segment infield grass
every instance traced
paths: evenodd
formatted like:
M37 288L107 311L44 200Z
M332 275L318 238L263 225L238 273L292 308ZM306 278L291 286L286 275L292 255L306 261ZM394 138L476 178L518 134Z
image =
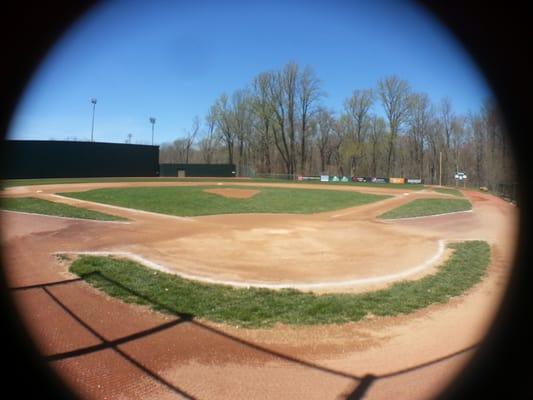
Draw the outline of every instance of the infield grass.
M296 189L242 186L238 187L223 186L142 187L111 189L99 189L82 192L75 192L61 193L61 195L73 198L154 212L180 216L190 216L243 213L314 213L334 210L366 204L388 198L389 196L343 191L304 189ZM203 191L210 188L252 189L260 191L255 196L245 199L229 198Z
M66 217L85 219L109 221L124 221L124 218L72 206L53 202L41 199L29 197L23 197L21 198L4 198L0 199L0 209L5 210L31 213L36 214L48 215Z
M109 257L81 256L71 264L70 271L111 296L119 298L126 302L148 306L156 310L176 315L186 314L216 322L246 327L264 327L279 323L300 325L342 323L362 320L366 315L387 316L409 313L435 303L445 303L452 297L462 294L482 279L490 262L490 246L485 241L469 241L448 245L454 250L450 258L439 267L438 272L415 281L407 281L393 284L390 288L361 294L331 294L319 295L288 289L278 291L252 288L246 289L221 285L205 284L183 279L176 275L155 271L132 261Z
M468 200L464 199L417 199L386 212L378 217L382 219L391 219L408 218L444 214L454 212L472 210L472 205Z

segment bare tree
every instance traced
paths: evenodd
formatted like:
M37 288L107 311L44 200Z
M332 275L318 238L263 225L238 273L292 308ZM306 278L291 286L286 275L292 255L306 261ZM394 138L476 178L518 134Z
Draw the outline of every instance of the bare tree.
M200 154L203 161L208 164L211 164L213 161L214 154L217 148L220 138L216 129L216 123L215 116L210 113L205 117L206 127L206 132L202 136L198 143Z
M439 153L443 150L445 141L445 135L443 135L444 129L441 121L437 118L433 118L427 122L429 122L426 128L426 137L428 145L428 172L431 184L435 184L437 181L437 174L440 157ZM418 176L423 178L423 174ZM439 173L445 172L443 171L439 171Z
M232 113L227 94L222 94L216 101L210 110L210 114L216 123L217 128L221 139L225 145L228 153L228 158L227 158L229 165L234 163L233 155L235 136L233 129L233 124Z
M271 89L273 84L273 78L272 73L262 73L255 77L252 84L253 95L252 108L254 116L254 127L258 137L258 152L262 163L267 173L272 173L272 168L271 145L273 137L272 127L274 123L275 112L271 96Z
M384 141L386 134L386 124L384 119L373 114L370 118L370 127L369 131L370 151L369 150L371 160L370 165L369 171L372 176L378 176L378 161L382 146L385 144Z
M185 163L188 164L189 162L189 158L191 150L191 149L198 134L200 127L200 120L198 116L195 116L192 125L191 130L187 131L185 139L183 139L184 143L185 153Z
M300 173L304 175L307 156L307 144L309 120L315 111L318 102L322 94L320 87L320 80L315 75L313 71L310 67L306 67L299 76L297 89L298 95L299 117L301 125L300 132Z
M272 107L274 118L273 117L272 131L275 145L279 152L285 166L285 170L287 174L291 175L295 173L296 161L296 87L298 68L296 64L288 64L282 71L268 73L268 93L269 101Z
M410 139L411 159L412 169L410 172L415 176L423 176L424 167L423 163L424 153L424 148L431 118L433 112L431 108L431 104L428 96L424 93L413 93L408 97L409 111L407 118L408 132Z
M246 143L249 138L252 126L252 99L247 90L238 90L232 95L231 114L231 123L234 134L237 141L238 149L238 167L237 171L239 175L242 175L245 162Z
M387 154L387 162L386 173L389 177L393 166L394 158L395 142L400 130L406 119L409 107L408 98L410 91L410 87L408 83L394 75L381 79L378 84L379 95L388 120L390 133Z
M326 171L326 166L330 163L334 150L334 145L336 141L334 136L335 134L336 122L332 111L321 107L318 110L314 119L315 134L317 147L318 147L320 160L320 171L321 173Z
M356 175L358 161L363 155L363 144L366 133L369 127L369 113L374 101L373 91L370 89L365 90L357 90L353 91L352 96L345 100L344 105L345 114L347 118L347 128L351 144L350 149L351 154L349 155L351 176Z
M469 128L471 129L474 148L475 154L475 170L474 168L475 177L480 185L486 186L484 166L486 148L486 144L487 136L485 131L482 116L474 114L469 114L468 119Z
M412 93L408 83L394 75L380 80L375 90L354 90L346 100L341 115L336 119L334 110L327 109L321 105L320 81L308 67L303 69L294 63L289 63L280 70L263 72L255 77L249 86L235 92L229 97L224 94L217 99L208 112L205 131L196 146L182 138L161 146L161 160L189 160L192 156L209 163L214 159L222 160L225 154L229 162L237 161L239 172L246 166L262 172L287 174L328 172L337 174L399 176L413 175L433 183L437 181L440 152L444 156L443 183L451 181L454 171L462 170L469 173L471 183L491 186L500 181L512 180L513 172L511 156L503 125L493 104L488 103L477 113L467 117L454 113L450 99L443 99L436 109L426 94ZM379 99L384 112L384 118L372 114L375 98Z
M453 152L454 172L457 172L465 168L461 168L461 150L466 146L467 142L466 121L466 117L459 116L455 116L452 121L451 128L451 144Z
M444 159L443 166L445 172L443 178L443 183L446 184L450 181L449 180L452 175L453 170L452 166L450 162L451 154L450 154L452 139L452 123L455 117L452 108L452 104L450 98L445 98L441 100L440 107L440 117L445 140L443 148Z

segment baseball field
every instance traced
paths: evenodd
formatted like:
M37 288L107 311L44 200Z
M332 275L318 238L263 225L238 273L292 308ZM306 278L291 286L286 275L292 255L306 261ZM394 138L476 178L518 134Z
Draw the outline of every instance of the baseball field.
M8 181L0 193L3 249L9 284L29 330L47 361L81 396L89 398L281 398L300 399L347 398L360 389L361 399L426 398L441 390L469 360L493 318L506 285L516 238L517 208L487 193L419 185L339 184L295 183L263 180L155 179L103 179Z

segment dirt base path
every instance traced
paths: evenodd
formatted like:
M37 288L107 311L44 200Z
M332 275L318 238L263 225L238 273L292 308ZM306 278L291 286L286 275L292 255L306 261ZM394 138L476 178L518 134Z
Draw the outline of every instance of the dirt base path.
M317 399L332 398L409 399L427 398L441 389L468 360L491 320L504 290L515 242L516 208L487 194L467 193L474 206L473 212L386 223L375 221L375 215L414 198L439 195L429 192L405 194L400 191L381 189L380 193L395 193L395 198L355 208L309 216L291 215L226 215L192 218L176 218L55 197L57 191L78 190L119 184L17 188L11 195L32 195L124 216L132 220L130 224L97 223L15 213L2 213L2 235L7 276L25 322L47 360L74 389L87 398L258 398ZM315 282L366 277L399 272L422 262L433 255L439 239L485 239L492 245L493 261L487 278L468 293L442 305L432 306L410 315L391 318L369 318L359 323L309 327L280 326L262 330L239 329L190 319L169 317L107 297L67 272L68 267L51 254L57 251L129 251L178 271L193 271L200 275L261 282ZM304 272L301 268L302 258L309 265Z

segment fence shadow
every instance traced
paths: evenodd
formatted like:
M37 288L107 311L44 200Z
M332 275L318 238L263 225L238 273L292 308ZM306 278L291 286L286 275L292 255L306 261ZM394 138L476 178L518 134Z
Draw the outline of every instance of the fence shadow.
M368 392L370 388L376 381L404 374L439 363L475 349L477 344L445 356L408 368L381 375L368 374L360 376L326 367L269 349L237 337L195 320L194 315L175 311L149 297L135 291L114 280L107 277L96 270L80 278L12 288L11 291L19 291L37 289L41 289L67 314L85 329L99 339L101 343L66 352L49 355L44 357L46 361L53 362L86 355L108 349L112 350L124 359L159 383L177 394L189 399L196 399L193 395L180 388L145 366L119 348L119 346L166 330L181 324L187 323L245 347L271 356L281 360L328 374L349 379L357 383L355 389L344 398L351 400L362 399ZM51 287L81 282L92 276L96 276L140 299L171 315L177 316L175 320L113 340L107 340L48 289Z

